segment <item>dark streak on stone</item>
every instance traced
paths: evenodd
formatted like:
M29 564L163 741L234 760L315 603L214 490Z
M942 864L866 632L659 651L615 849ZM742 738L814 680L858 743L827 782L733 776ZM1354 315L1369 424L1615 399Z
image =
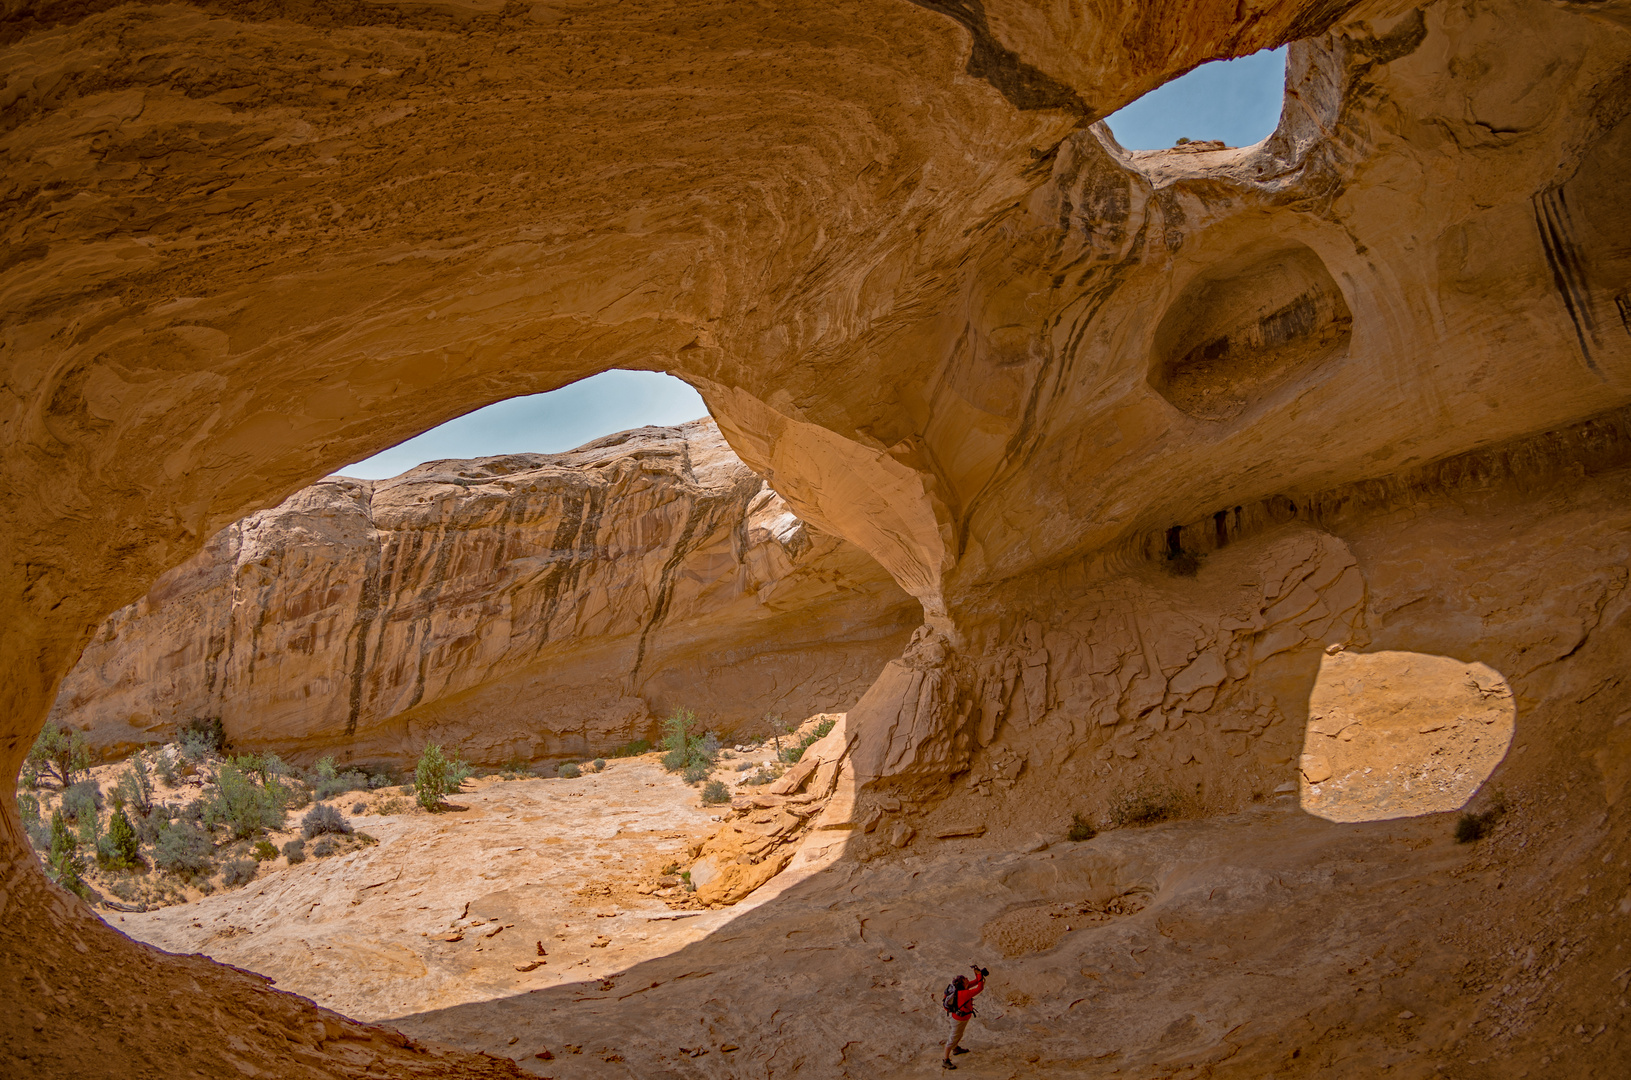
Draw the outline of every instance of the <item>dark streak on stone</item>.
M973 40L966 71L967 75L985 80L1016 108L1022 110L1054 109L1080 116L1087 120L1097 119L1093 111L1072 88L1021 59L1016 53L997 42L991 32L982 0L910 0L916 5L950 18L968 30Z
M1593 345L1598 343L1595 325L1590 308L1590 299L1583 261L1571 236L1570 217L1563 189L1559 187L1538 194L1532 199L1536 224L1553 281L1573 324L1577 341L1587 367L1601 378L1602 374L1592 355L1588 337Z

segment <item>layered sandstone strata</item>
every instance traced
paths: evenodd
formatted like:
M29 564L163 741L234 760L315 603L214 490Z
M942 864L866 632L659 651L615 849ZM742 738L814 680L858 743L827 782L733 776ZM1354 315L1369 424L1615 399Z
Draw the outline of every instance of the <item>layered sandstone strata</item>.
M1505 996L1530 908L1568 918L1568 956L1539 940L1536 971L1608 992L1625 848L1623 687L1607 672L1624 633L1624 564L1613 539L1549 522L1625 444L1622 410L1631 400L1626 153L1631 143L1631 11L1625 1L1428 3L1203 0L1191 5L895 2L755 5L544 3L60 6L24 2L9 10L4 38L4 363L3 760L15 767L99 623L225 526L345 464L469 408L623 365L674 371L700 388L731 445L808 523L868 551L922 606L931 626L848 714L854 793L838 778L824 814L901 789L922 816L961 780L1030 807L1065 794L1088 761L1106 784L1172 773L1212 750L1219 791L1244 800L1270 765L1294 773L1298 714L1342 620L1343 548L1361 570L1366 604L1347 644L1482 662L1511 681L1518 717L1498 779L1558 798L1546 824L1557 867L1513 855L1523 880L1459 895L1499 935L1454 928L1469 963L1432 968L1491 995L1472 1058L1535 1074L1565 1040ZM44 930L3 929L12 1053L38 1074L136 1052L79 1028L121 965L143 961L43 884L7 807L8 903L48 912ZM1287 102L1278 131L1254 148L1128 154L1096 120L1195 64L1289 42ZM1380 977L1333 1009L1330 1055L1300 1054L1305 1020L1231 1028L1140 1000L1152 1048L1183 1035L1186 1064L1240 1076L1339 1068L1343 1048L1402 1039ZM1624 1060L1602 1019L1574 1022L1582 1076ZM1489 487L1543 547L1517 545L1500 515L1455 523L1456 506ZM37 1019L23 1013L25 971L82 979ZM232 1017L220 1033L273 1058L284 1044ZM1272 551L1295 540L1324 552L1300 579ZM779 1019L765 1061L805 1061ZM1061 1070L1092 1068L1102 1048L1063 1047ZM1434 1029L1423 1037L1447 1052L1471 1035ZM1433 498L1438 531L1406 528ZM1491 861L1457 873L1512 874Z
M219 717L235 749L271 749L303 760L331 751L344 760L397 762L435 741L478 763L602 753L655 733L655 717L684 706L726 735L770 712L796 717L853 704L920 621L917 607L872 560L851 544L809 528L727 448L711 420L674 428L644 428L599 439L569 453L430 462L393 479L370 482L334 475L222 530L195 557L159 578L146 597L109 617L63 684L53 717L86 732L93 747L114 755L144 741L165 740L193 718Z

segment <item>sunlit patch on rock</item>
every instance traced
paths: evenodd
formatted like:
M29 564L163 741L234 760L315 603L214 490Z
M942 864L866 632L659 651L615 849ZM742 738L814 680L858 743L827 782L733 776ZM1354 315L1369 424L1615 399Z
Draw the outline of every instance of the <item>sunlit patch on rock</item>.
M1334 821L1348 822L1397 818L1453 810L1466 804L1503 758L1514 734L1515 704L1505 677L1487 665L1416 652L1383 651L1369 654L1338 652L1324 658L1310 698L1307 734L1299 765L1302 806L1310 813Z

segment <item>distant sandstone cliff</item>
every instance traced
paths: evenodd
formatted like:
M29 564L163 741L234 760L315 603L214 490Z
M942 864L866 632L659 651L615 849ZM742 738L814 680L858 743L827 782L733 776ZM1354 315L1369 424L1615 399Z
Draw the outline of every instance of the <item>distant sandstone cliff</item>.
M656 718L677 704L692 708L708 725L728 732L773 711L795 718L852 705L920 623L920 608L854 545L811 530L731 452L710 420L672 428L643 428L599 440L568 453L432 462L383 482L333 476L223 530L197 556L161 577L145 598L111 615L63 684L53 713L106 753L173 736L178 723L218 715L233 745L308 758L328 751L354 761L398 761L430 740L449 744L476 762L595 753L654 733Z

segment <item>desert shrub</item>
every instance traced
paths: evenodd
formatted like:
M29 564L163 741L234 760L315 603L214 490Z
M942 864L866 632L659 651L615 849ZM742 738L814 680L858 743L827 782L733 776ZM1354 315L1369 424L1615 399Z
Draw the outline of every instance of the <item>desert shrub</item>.
M343 835L352 832L352 827L338 809L325 803L318 803L310 809L302 819L301 828L303 836L307 839L330 833Z
M60 787L65 788L73 784L75 775L89 767L89 751L82 732L61 726L52 721L48 721L41 730L27 756L26 761L36 776L47 773L53 774Z
M216 717L194 719L180 729L178 733L181 754L190 761L197 761L212 753L219 753L225 745L224 731L221 719Z
M278 856L278 849L269 841L261 839L254 844L251 850L251 857L257 861L266 861L274 859Z
M611 757L616 758L636 757L650 751L651 743L647 740L642 739L632 741L624 746L619 748L611 753Z
M354 834L355 839L362 844L366 846L373 846L379 843L378 839L366 832L359 830Z
M395 780L387 771L369 776L368 785L369 790L377 790L394 785Z
M206 877L200 877L193 881L193 885L202 894L206 896L212 895L216 890L214 884Z
M729 803L731 796L728 788L722 781L712 780L706 783L702 791L702 800L704 804L714 804Z
M178 808L176 815L176 820L202 825L206 821L207 813L206 802L200 798L189 801Z
M160 750L155 767L155 772L159 780L171 789L177 785L178 779L175 769L174 763L168 753Z
M559 766L557 770L557 776L564 778L578 778L581 774L581 769L579 765L570 761Z
M293 781L281 784L286 809L291 811L303 809L312 803L312 792L303 782Z
M664 751L662 762L665 769L671 772L685 772L688 784L696 782L691 777L700 769L704 778L711 769L721 748L718 737L712 733L701 735L691 734L696 722L696 716L689 709L677 708L664 723L665 735L661 745Z
M599 772L605 770L607 766L607 761L602 758L598 758L593 761L593 766L596 772Z
M330 754L318 759L313 768L312 772L315 779L319 781L324 780L334 780L338 775L334 757Z
M175 807L157 803L149 814L135 817L131 820L141 844L152 844L156 841L161 831L175 818L176 812Z
M17 803L20 817L32 846L43 850L48 848L50 840L50 827L41 820L41 804L36 796L24 793L17 796Z
M381 815L393 815L403 813L408 809L408 805L402 798L395 796L383 798L376 806L377 813Z
M1110 819L1116 827L1143 826L1183 816L1187 808L1187 801L1178 790L1154 784L1147 784L1140 787L1122 791L1113 799L1109 808Z
M152 777L143 754L138 753L131 759L129 767L120 775L115 788L115 802L131 809L139 815L146 815L152 812L154 791Z
M738 763L735 771L740 772L745 772L751 770L754 766L754 762L747 760L743 760Z
M274 780L265 786L258 784L235 765L224 763L217 772L215 793L205 805L205 822L210 826L223 825L234 838L248 838L262 831L282 828L286 814L283 788Z
M424 747L416 766L414 782L415 793L419 804L432 811L439 809L444 795L458 791L464 781L472 771L469 765L455 756L449 758L437 744L431 744Z
M1079 812L1075 812L1072 817L1072 823L1067 834L1069 840L1079 842L1090 840L1097 836L1097 831L1090 821Z
M707 780L711 772L711 767L706 764L693 764L684 769L681 775L685 783L692 785Z
M104 865L127 867L135 864L139 856L140 842L137 833L124 809L119 809L114 811L110 819L106 837L110 850L110 858L103 858ZM99 847L99 855L103 854Z
M781 738L791 732L797 726L784 719L782 715L766 712L764 719L766 724L770 730L770 737L773 742L773 747L776 758L779 759L782 752Z
M755 773L742 782L751 786L758 786L774 782L778 778L775 773L762 767Z
M313 789L315 799L321 801L354 791L367 790L369 785L368 775L358 770L349 770L338 775L327 778L319 778Z
M61 800L61 810L68 819L77 822L87 817L94 818L103 805L104 800L99 785L93 781L88 780L72 784L64 790Z
M314 858L324 858L337 853L338 848L332 837L326 835L317 840L310 851Z
M517 753L510 756L501 768L501 772L506 779L517 779L529 773L529 763Z
M295 838L284 844L282 850L283 855L291 866L296 865L306 860L305 844L303 839Z
M223 867L221 880L222 886L230 888L245 884L253 880L258 870L258 863L255 859L241 858L230 861Z
M829 718L818 723L811 732L801 737L796 744L778 750L778 759L788 764L794 764L801 760L803 754L809 747L832 731L836 723L835 719Z
M351 811L353 816L366 813L368 806L366 802L362 801L358 801L353 804Z
M52 814L47 865L48 876L59 884L84 898L88 891L83 881L85 862L78 850L79 842L59 810Z
M213 846L208 835L196 825L184 821L169 825L163 829L154 845L153 862L160 869L184 875L207 873L213 866Z

